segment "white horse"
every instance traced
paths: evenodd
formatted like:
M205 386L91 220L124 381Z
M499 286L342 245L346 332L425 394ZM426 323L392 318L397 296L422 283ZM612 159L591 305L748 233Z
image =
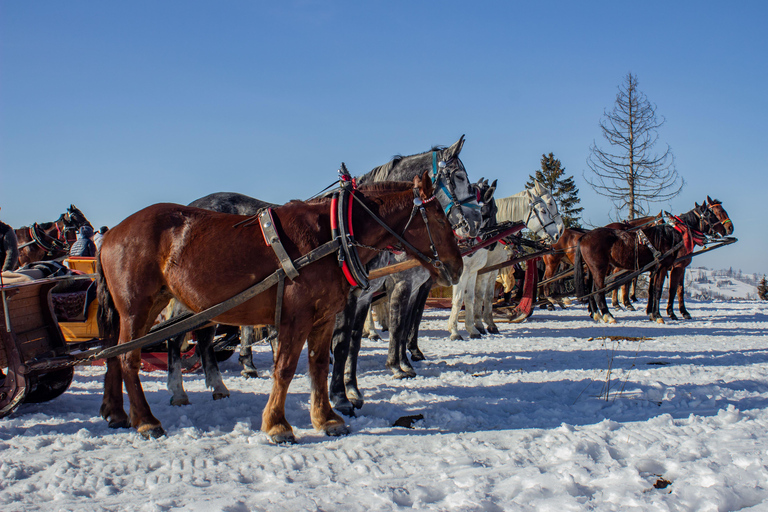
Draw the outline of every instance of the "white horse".
M498 333L492 314L493 292L498 271L488 272L478 276L477 272L485 267L497 264L509 259L510 254L501 243L488 250L481 250L463 259L464 269L458 285L453 287L452 311L448 321L448 327L452 340L460 339L457 322L459 312L463 302L465 309L465 327L471 338L478 338L487 332ZM497 222L524 222L527 228L540 238L554 243L563 232L564 225L556 204L550 191L535 180L534 187L505 198L495 199Z

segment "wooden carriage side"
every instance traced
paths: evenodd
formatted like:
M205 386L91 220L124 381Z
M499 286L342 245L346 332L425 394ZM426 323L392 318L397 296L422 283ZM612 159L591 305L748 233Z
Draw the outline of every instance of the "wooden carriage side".
M45 279L3 286L3 303L0 312L0 366L6 374L0 385L0 418L12 413L22 402L40 402L52 399L64 392L71 382L73 375L73 367L51 369L29 369L29 362L51 359L64 356L69 349L58 327L57 321L53 313L51 290L59 283L55 280Z

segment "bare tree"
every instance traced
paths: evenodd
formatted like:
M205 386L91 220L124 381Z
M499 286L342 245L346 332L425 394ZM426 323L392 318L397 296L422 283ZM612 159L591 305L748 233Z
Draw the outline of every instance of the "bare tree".
M583 176L597 193L611 199L620 218L625 210L630 220L649 212L649 203L666 201L678 195L685 183L674 167L674 157L668 144L664 153L658 154L653 150L658 140L658 130L665 122L664 118L657 118L655 105L651 104L645 95L637 89L637 77L629 72L619 89L613 111L604 113L600 126L603 136L611 146L611 150L603 150L593 142L587 164L594 175L593 179Z

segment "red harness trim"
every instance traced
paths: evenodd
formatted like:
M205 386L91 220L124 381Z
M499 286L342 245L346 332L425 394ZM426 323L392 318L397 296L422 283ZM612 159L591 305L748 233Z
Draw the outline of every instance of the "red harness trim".
M674 215L670 215L674 223L672 227L677 231L683 235L683 245L685 249L685 255L692 253L695 245L703 246L705 239L703 233L693 230L678 217Z
M337 214L338 202L338 198L334 197L331 202L330 209L331 227L334 232L338 229L338 219ZM345 259L341 264L342 271L349 284L354 287L359 285L353 276ZM354 194L354 188L356 188L354 177L352 180L353 186L353 191L350 197L347 219L347 224L349 227L350 234L353 235L352 230L351 216L352 212L352 194Z

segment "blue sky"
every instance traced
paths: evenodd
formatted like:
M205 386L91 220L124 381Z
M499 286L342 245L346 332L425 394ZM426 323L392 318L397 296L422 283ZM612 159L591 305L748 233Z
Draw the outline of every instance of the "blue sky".
M275 202L308 197L332 182L341 160L357 175L400 154L413 154L466 137L462 158L471 178L498 178L500 197L520 192L544 153L553 152L579 186L585 220L597 226L610 221L611 204L593 192L582 176L592 141L604 146L598 125L604 110L612 109L619 86L629 71L665 121L659 140L672 146L678 172L688 182L679 198L657 206L680 214L708 196L720 199L733 220L740 243L697 258L695 265L768 273L768 232L763 221L768 180L766 176L768 52L768 2L634 2L280 1L184 1L140 2L52 1L0 2L0 219L16 227L55 219L73 202L96 225L112 225L155 201L186 203L215 191L236 191Z

